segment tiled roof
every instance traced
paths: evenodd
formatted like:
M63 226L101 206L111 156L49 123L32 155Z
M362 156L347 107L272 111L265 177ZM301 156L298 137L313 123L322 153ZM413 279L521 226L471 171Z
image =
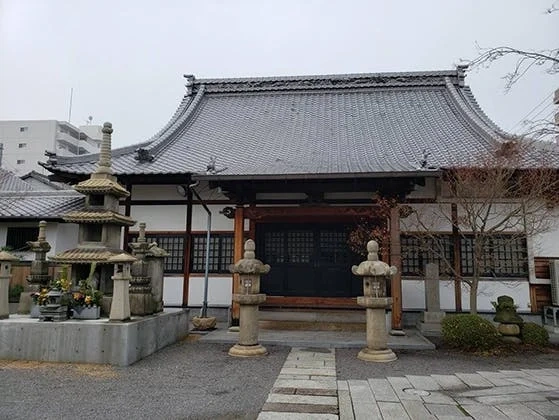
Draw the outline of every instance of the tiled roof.
M475 161L492 150L507 136L483 114L468 87L464 85L464 68L449 71L284 77L241 79L196 79L187 75L187 93L170 122L148 142L112 151L112 168L115 175L144 174L196 174L200 177L246 178L261 177L369 176L377 174L414 173L430 168L449 167ZM98 154L70 158L56 157L43 164L47 169L59 173L89 174L95 170Z
M127 216L121 215L120 213L106 210L98 211L88 210L90 211L78 210L64 214L64 220L68 222L79 223L96 223L94 224L109 223L118 224L131 226L135 224L134 220Z
M67 263L71 264L82 263L88 263L95 262L103 264L104 263L109 263L109 258L122 254L124 252L120 249L92 248L74 248L60 253L52 257L49 257L50 260L60 263Z
M61 219L68 212L82 209L84 205L85 197L77 192L70 190L63 190L61 191L26 191L18 193L14 192L0 192L0 219L11 218L53 219Z
M52 181L45 175L39 173L35 171L32 171L22 176L21 175L21 179L27 182L30 182L27 180L36 180L40 187L34 186L36 185L31 184L33 189L38 190L68 190L73 188L70 185L59 182Z
M28 191L33 189L31 185L23 180L13 173L0 168L0 191L5 192L9 191L14 192Z

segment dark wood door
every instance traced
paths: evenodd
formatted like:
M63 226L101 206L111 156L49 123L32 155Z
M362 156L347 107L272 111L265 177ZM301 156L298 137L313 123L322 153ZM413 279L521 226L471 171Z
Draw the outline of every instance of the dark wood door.
M279 296L353 297L360 295L361 281L351 274L351 266L359 262L360 258L350 250L347 244L348 226L341 224L314 224L302 223L280 224L257 224L257 248L258 258L272 267L270 273L262 277L261 289L263 293Z

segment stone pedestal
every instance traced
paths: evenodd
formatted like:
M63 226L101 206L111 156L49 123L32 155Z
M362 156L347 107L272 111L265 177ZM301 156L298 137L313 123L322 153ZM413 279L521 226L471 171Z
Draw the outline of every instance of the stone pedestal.
M357 297L357 303L361 306L366 307L366 332L367 348L361 350L357 356L360 360L379 362L388 362L398 359L392 350L387 347L388 343L388 335L386 325L386 309L390 308L392 303L392 299L386 297L382 298L378 298L363 296Z
M229 355L239 357L250 357L266 355L268 353L265 347L261 346L258 342L259 324L258 314L259 310L258 305L262 303L266 300L266 295L259 293L260 289L260 275L269 272L270 266L264 264L255 258L255 243L251 240L247 240L245 244L244 258L240 260L235 264L230 267L230 272L239 274L240 288L245 293L239 294L234 294L232 300L239 304L240 309L239 328L239 339L237 344L230 348Z
M523 341L519 338L521 330L519 324L505 324L501 323L498 327L498 332L502 335L501 340L505 342L520 344Z
M386 324L386 309L390 308L392 304L392 299L386 296L386 283L396 271L395 267L390 267L385 263L378 260L378 244L374 241L370 241L367 245L368 255L367 260L362 262L359 266L353 266L352 271L354 275L363 277L363 287L364 295L357 298L357 304L366 308L366 333L367 347L361 350L357 356L360 360L375 362L388 362L396 360L397 358L393 351L388 348L388 336Z
M421 333L429 335L441 335L441 324L442 320L446 314L440 310L439 268L438 264L433 263L425 264L425 305L426 309L421 315L417 325L418 328Z
M19 261L19 259L5 251L1 251L0 254L0 319L9 318L9 284L11 276L11 266L13 262Z

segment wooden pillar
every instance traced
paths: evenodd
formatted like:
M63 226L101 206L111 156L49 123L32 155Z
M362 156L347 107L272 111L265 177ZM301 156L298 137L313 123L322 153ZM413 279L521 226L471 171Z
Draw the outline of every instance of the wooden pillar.
M252 218L250 219L249 220L249 229L248 238L253 240L256 241L256 223L254 219ZM251 207L255 207L254 203L249 206Z
M454 256L453 263L453 270L455 274L454 286L455 296L455 312L462 312L462 300L461 277L461 244L458 223L458 217L457 206L454 202L451 206L452 232L453 242L453 252Z
M244 235L244 210L243 206L237 206L235 210L234 227L234 264L243 257ZM238 326L239 324L240 309L238 303L234 302L232 304L231 320L232 326ZM232 285L232 294L239 293L240 287L240 280L238 274L233 274Z
M390 265L397 267L397 273L391 278L391 295L393 300L392 305L392 319L391 321L393 330L402 330L402 274L400 232L400 222L399 207L397 206L390 209Z
M183 251L184 249L183 258L184 263L183 272L183 283L182 306L185 307L188 305L189 289L189 282L191 259L191 244L192 242L191 238L192 224L193 202L193 197L192 190L188 187L187 194L187 202L185 226L185 232L183 242Z

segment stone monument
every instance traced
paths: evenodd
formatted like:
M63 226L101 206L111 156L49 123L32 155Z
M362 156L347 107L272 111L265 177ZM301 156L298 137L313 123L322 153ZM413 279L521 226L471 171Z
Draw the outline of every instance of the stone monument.
M497 297L497 302L492 302L492 303L496 310L496 314L493 320L499 323L498 330L501 335L503 341L514 343L521 343L520 334L520 325L525 321L516 313L516 306L512 297L504 295Z
M146 223L139 223L139 234L137 241L129 243L132 253L137 259L131 266L130 303L130 310L132 315L138 315L142 316L154 313L154 304L152 296L151 283L148 271L148 263L144 260L149 249L149 245L145 237L145 233Z
M19 261L19 259L11 254L5 251L0 251L0 319L9 318L9 284L11 276L11 266L13 262Z
M108 262L114 264L114 275L112 276L113 284L113 296L110 313L109 321L125 321L130 320L131 315L130 306L130 295L129 290L131 278L131 264L138 260L136 258L126 253L123 253L109 258Z
M366 329L367 347L361 350L357 357L365 361L382 362L396 361L397 357L391 349L387 347L388 337L386 325L386 309L391 307L392 302L392 298L386 296L387 282L396 272L396 267L391 267L378 259L378 251L379 249L377 241L368 241L367 246L368 256L366 261L361 262L358 266L353 266L352 269L353 274L363 278L363 282L364 296L357 297L357 303L366 308Z
M110 312L111 294L113 290L112 275L112 264L108 261L111 257L119 255L124 252L120 247L122 226L133 226L136 222L129 217L119 212L119 200L129 196L129 192L117 182L117 177L112 173L111 135L113 131L111 123L105 122L102 128L103 136L100 149L98 165L95 172L91 174L89 179L80 182L75 186L75 190L85 195L85 204L83 210L69 212L64 217L64 221L79 224L78 244L76 248L64 251L53 256L49 260L62 264L72 264L72 279L74 284L88 275L91 264L95 263L98 268L98 284L94 286L103 292L102 311L106 314Z
M239 274L240 289L243 293L233 294L232 300L240 305L239 332L239 341L229 351L229 355L239 357L246 357L261 356L267 354L267 349L258 343L259 321L258 317L259 305L266 300L266 295L260 293L260 275L270 272L270 266L255 258L255 242L250 239L245 242L244 251L244 258L230 266L230 272Z
M39 232L37 240L26 242L30 250L35 253L35 257L31 264L30 274L27 278L28 286L25 291L20 296L20 300L18 308L18 314L30 314L31 318L39 318L39 310L37 306L32 303L31 293L39 292L44 288L48 288L51 280L48 270L49 266L46 260L46 255L51 249L50 243L46 241L46 231L47 221L39 221Z
M445 312L440 311L439 266L435 263L429 263L425 265L425 306L426 310L422 313L418 322L417 326L421 333L429 335L441 335L441 322L445 315Z

